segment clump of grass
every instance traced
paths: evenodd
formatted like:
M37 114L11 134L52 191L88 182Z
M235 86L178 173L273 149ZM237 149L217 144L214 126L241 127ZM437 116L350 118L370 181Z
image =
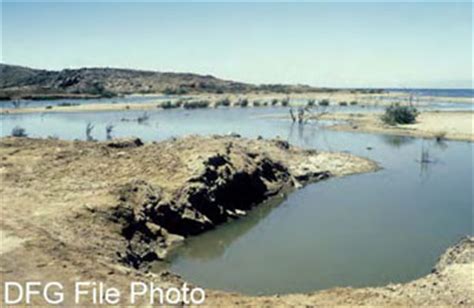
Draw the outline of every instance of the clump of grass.
M382 121L387 124L391 125L402 124L411 124L415 122L417 117L419 113L415 107L411 106L401 106L397 104L389 106L385 109L385 113L382 117Z
M329 106L330 102L328 101L330 100L324 99L318 102L319 106Z
M253 100L253 106L256 107L260 107L261 106L261 102L259 100L255 100L254 102Z
M11 136L16 137L27 137L27 134L25 129L19 126L15 126L12 130L11 132Z
M226 107L230 106L230 99L226 97L226 98L221 99L217 101L215 106L217 107L224 106L222 107Z
M310 99L308 100L306 105L309 107L311 107L315 106L315 101L314 99Z
M285 107L289 105L289 103L290 99L288 97L281 100L281 106Z
M208 108L210 104L210 102L206 100L201 100L199 101L188 101L184 103L183 107L186 109L193 109L204 108Z
M77 103L64 102L62 103L57 104L58 107L65 107L78 106L81 104Z
M174 103L170 101L165 101L167 102L164 102L160 105L158 106L161 107L163 109L170 109L177 108L179 107L177 103Z
M238 105L240 105L240 107L244 107L244 108L248 106L249 103L247 98L246 98L239 100Z
M271 104L272 106L276 106L278 103L278 99L275 98L271 100Z
M351 100L350 105L355 106L353 105L358 105L358 102L356 101L352 101Z
M188 93L188 90L182 87L172 88L174 87L168 87L163 90L163 94L168 95L183 95Z
M185 101L182 99L180 99L175 102L175 103L178 109L179 108L183 106Z
M339 105L342 106L346 106L349 104L347 103L348 102L343 101L339 102Z

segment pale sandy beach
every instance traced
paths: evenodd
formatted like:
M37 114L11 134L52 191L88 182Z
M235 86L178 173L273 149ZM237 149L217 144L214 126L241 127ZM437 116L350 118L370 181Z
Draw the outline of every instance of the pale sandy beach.
M474 142L474 133L473 129L474 121L474 112L465 111L463 112L455 112L445 111L443 112L424 112L419 115L415 124L411 124L391 126L386 124L380 119L382 113L336 114L331 114L323 115L321 119L332 120L342 120L346 122L332 126L330 129L345 131L391 134L427 138L432 138L467 141Z

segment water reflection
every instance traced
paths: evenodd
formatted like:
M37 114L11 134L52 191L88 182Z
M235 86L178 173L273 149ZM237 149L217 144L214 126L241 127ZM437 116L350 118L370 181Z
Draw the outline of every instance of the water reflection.
M250 211L246 217L234 221L230 224L226 224L219 226L215 232L208 232L198 236L190 238L178 248L168 257L168 261L171 261L178 256L183 256L198 261L204 261L213 259L221 256L226 253L227 248L234 242L253 228L277 206L281 204L286 199L282 195L269 200L263 204Z
M382 141L387 144L397 148L399 148L405 145L407 145L414 142L415 138L406 136L395 135L391 135L387 134L388 135L379 135Z

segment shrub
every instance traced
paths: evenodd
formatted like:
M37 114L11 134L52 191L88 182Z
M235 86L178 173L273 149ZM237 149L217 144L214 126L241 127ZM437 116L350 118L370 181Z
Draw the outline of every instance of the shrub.
M339 105L342 106L347 106L348 105L347 102L343 101L339 102Z
M289 98L285 98L281 100L281 104L284 108L285 107L289 105Z
M248 105L248 99L244 98L245 99L241 99L238 104L239 105L242 107L247 107Z
M178 99L180 100L177 100L175 104L176 104L177 108L181 107L183 106L185 101L182 99Z
M260 107L261 106L261 102L257 100L253 101L253 106L256 107Z
M230 99L226 97L226 98L221 99L216 102L216 107L222 106L226 107L230 106Z
M321 106L329 106L330 102L329 104L329 100L325 99L322 100L318 102L320 103L317 103Z
M189 101L184 103L183 107L186 109L191 109L204 108L208 108L210 104L210 102L206 100L202 100L200 101Z
M64 102L62 103L57 104L58 107L65 107L78 106L81 104L77 103Z
M356 101L352 101L351 100L350 105L358 105L358 102Z
M91 87L88 92L91 94L106 98L111 98L115 96L116 95L112 92L106 89L104 85L98 82L94 82L94 83Z
M271 100L271 104L272 106L276 106L278 103L278 99L275 98Z
M409 124L414 123L419 113L417 109L413 106L409 106L391 105L385 109L385 113L382 117L383 122L390 125L403 124Z
M313 99L309 99L307 102L307 106L309 107L313 107L315 104L315 100Z
M23 128L19 126L15 126L12 130L11 132L11 136L16 137L27 137L26 130Z
M187 94L188 92L188 90L184 88L180 87L175 88L169 87L168 87L163 90L163 94L168 95L180 95Z
M163 109L168 109L177 108L179 107L177 103L172 103L171 101L168 101L164 102L159 106Z

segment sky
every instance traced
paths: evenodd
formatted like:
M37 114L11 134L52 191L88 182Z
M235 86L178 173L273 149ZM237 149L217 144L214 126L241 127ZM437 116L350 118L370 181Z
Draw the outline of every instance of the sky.
M329 2L309 3L243 2L207 3L185 2L71 2L67 3L30 1L3 1L1 9L1 62L45 69L91 67L113 67L207 74L222 78L253 83L284 83L336 87L471 88L473 77L472 65L473 55L472 2L457 3L417 2Z

